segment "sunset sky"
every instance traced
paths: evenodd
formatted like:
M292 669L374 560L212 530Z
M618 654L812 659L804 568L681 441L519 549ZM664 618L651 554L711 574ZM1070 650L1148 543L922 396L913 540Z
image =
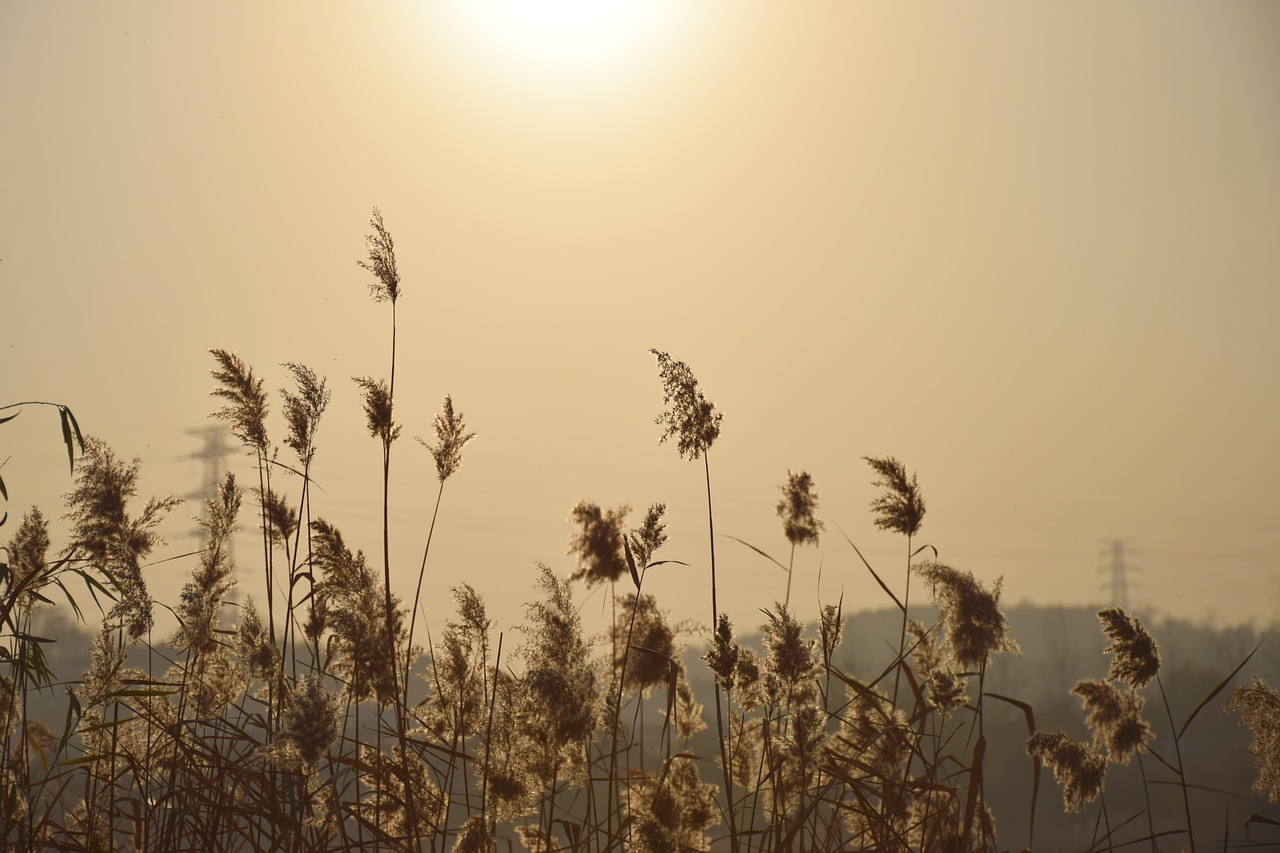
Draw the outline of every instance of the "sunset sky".
M891 3L887 2L457 2L4 4L0 9L0 315L4 358L0 403L42 399L70 405L83 429L142 462L142 494L186 494L200 485L197 429L213 409L210 347L237 351L276 392L289 379L280 362L303 362L327 376L334 400L319 429L314 508L380 564L381 462L350 377L389 373L391 306L370 300L364 240L375 205L394 236L401 275L396 404L405 435L392 449L391 548L396 592L411 599L437 484L424 439L447 393L478 435L446 491L426 575L432 626L447 618L449 585L471 582L504 628L519 620L540 560L567 574L570 508L584 498L608 507L667 502L671 539L660 556L691 563L654 570L645 585L678 617L710 618L703 469L658 443L661 390L651 346L689 363L725 420L710 457L717 530L787 559L775 505L789 469L813 474L827 531L820 546L798 550L793 596L806 620L843 592L846 611L888 605L839 530L900 590L904 542L875 528L867 505L877 494L863 456L896 456L917 473L928 505L921 536L948 563L1004 585L1005 602L1103 604L1107 542L1122 537L1132 546L1133 601L1143 613L1271 624L1280 604L1280 331L1280 5L1270 2ZM0 470L9 493L6 540L32 502L54 517L71 482L55 412L34 407L0 428ZM749 627L785 588L785 575L740 543L717 539L722 608ZM195 561L186 557L147 570L154 595L171 604ZM236 545L243 591L261 598L261 560L248 534ZM162 558L193 550L190 503L167 526ZM583 593L584 612L600 612L603 595ZM275 395L272 439L285 437ZM247 483L250 461L231 460Z

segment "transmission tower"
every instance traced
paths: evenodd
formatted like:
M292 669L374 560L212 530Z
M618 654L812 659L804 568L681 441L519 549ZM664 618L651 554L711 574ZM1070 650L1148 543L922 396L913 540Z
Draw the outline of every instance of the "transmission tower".
M210 425L186 430L187 434L199 437L203 442L202 448L183 458L197 460L203 463L202 475L200 485L197 489L183 496L189 500L198 500L203 517L206 500L216 500L224 473L227 469L227 460L234 449L228 442L228 432L225 425ZM204 536L204 530L197 526L188 532L189 536L200 537Z
M1130 609L1130 591L1131 583L1129 575L1139 570L1129 562L1128 558L1131 552L1124 539L1112 539L1104 546L1101 555L1109 560L1108 564L1099 568L1099 572L1107 577L1102 586L1108 592L1111 606Z

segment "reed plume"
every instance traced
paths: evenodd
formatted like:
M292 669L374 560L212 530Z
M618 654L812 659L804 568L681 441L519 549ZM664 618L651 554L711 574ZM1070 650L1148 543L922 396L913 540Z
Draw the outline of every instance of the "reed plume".
M284 366L294 378L297 392L292 393L286 389L280 390L285 403L282 407L287 429L285 444L294 451L305 469L313 461L316 450L315 439L321 417L330 401L331 393L326 387L326 380L309 367L287 361Z
M1109 760L1124 765L1154 738L1154 733L1141 713L1145 702L1132 687L1122 691L1111 681L1087 679L1077 683L1071 692L1080 697L1087 714L1086 721L1093 733L1093 748L1096 753L1105 749Z
M1272 803L1280 803L1280 691L1254 675L1249 684L1238 687L1225 707L1226 712L1243 712L1241 722L1250 729L1253 737L1249 750L1254 754L1258 775L1252 789L1260 794L1265 794Z
M1009 634L1007 621L999 606L1000 581L989 591L969 572L956 569L934 561L928 561L915 566L916 572L929 583L946 633L946 640L957 663L962 667L975 671L981 668L994 652L1018 653L1019 647Z
M5 591L21 590L15 603L18 612L29 613L39 599L36 589L39 577L44 573L50 541L47 520L38 507L34 506L24 515L17 529L5 548L8 554L8 575Z
M925 504L915 473L908 477L905 465L892 457L863 457L878 475L874 484L885 492L871 502L871 506L877 527L913 537L920 529L925 511Z
M1157 676L1161 664L1157 645L1153 637L1146 631L1138 617L1130 615L1120 608L1110 608L1099 611L1098 616L1104 633L1112 642L1102 651L1113 654L1108 676L1108 680L1121 680L1136 688L1141 688Z
M818 498L811 475L807 472L794 473L788 470L788 478L786 483L779 487L782 497L777 506L777 515L783 520L784 534L792 546L804 544L818 544L820 534L825 528L824 523L816 517L817 502Z
M723 416L705 396L691 370L684 362L672 359L666 352L650 349L657 359L664 393L663 404L668 407L655 421L664 431L659 444L675 437L680 457L696 461L706 452L719 435Z
M818 545L820 534L826 527L816 516L817 496L811 475L807 472L794 473L788 470L788 481L779 488L783 496L775 509L783 522L784 533L790 544L790 557L787 568L787 587L783 605L789 605L795 550L796 546L808 543Z
M598 504L582 500L571 511L571 519L579 528L571 539L568 554L578 557L579 568L570 576L570 580L581 580L589 587L605 583L614 583L628 571L623 552L622 539L624 535L624 525L631 508L624 506L611 510L602 509Z
M370 293L376 303L389 301L394 305L400 296L400 278L395 257L394 242L379 210L375 207L371 216L370 225L373 229L373 233L366 236L367 260L358 261L359 266L374 274L375 280L369 284Z
M653 561L653 555L667 541L666 526L663 520L666 512L666 505L662 503L655 503L648 508L640 528L631 531L629 535L629 544L635 560L641 570L650 567Z
M265 423L268 412L267 397L263 381L255 376L252 370L237 354L221 349L210 349L219 367L211 373L219 385L210 393L227 401L227 405L213 413L211 417L226 421L237 438L247 447L252 448L265 455L269 446Z
M663 385L663 405L667 407L654 421L664 428L659 444L675 437L680 457L692 460L703 459L707 495L711 585L712 625L717 624L720 615L717 598L714 522L708 452L711 445L719 437L723 416L706 397L688 365L657 349L650 349L659 364L659 375ZM727 814L732 852L738 853L740 844L736 826L731 768L726 743L719 679L714 684L717 731L725 789L728 800Z
M437 469L438 480L442 483L458 471L462 461L462 448L477 436L474 432L468 432L461 412L455 412L451 397L447 395L444 402L442 411L434 417L433 426L436 436L436 443L433 447L420 438L415 439L429 449Z
M1063 787L1064 809L1069 812L1077 812L1098 797L1102 791L1106 770L1106 759L1092 752L1087 744L1075 742L1061 730L1036 732L1028 741L1026 747L1029 755L1042 760L1054 769L1055 780Z
M93 563L106 569L114 579L121 597L108 616L126 626L130 638L136 640L148 631L154 623L153 603L141 571L141 562L163 541L155 530L163 517L182 500L175 497L150 498L136 517L131 513L130 503L136 495L140 461L121 462L103 440L87 436L81 463L77 470L75 488L64 497L68 509L64 516L71 522L71 547L83 553Z
M381 441L386 448L399 437L402 428L394 422L393 403L388 384L385 380L368 377L353 377L353 381L361 388L363 406L366 417L366 423L371 435Z
M420 437L414 438L430 451L435 463L439 485L425 545L410 618L410 623L404 668L405 674L409 671L414 647L413 643L426 565L442 498L444 483L459 470L462 460L462 449L477 436L472 432L468 432L462 414L454 410L451 397L447 395L441 412L432 420L437 442L433 447ZM404 705L408 706L408 677L404 681Z

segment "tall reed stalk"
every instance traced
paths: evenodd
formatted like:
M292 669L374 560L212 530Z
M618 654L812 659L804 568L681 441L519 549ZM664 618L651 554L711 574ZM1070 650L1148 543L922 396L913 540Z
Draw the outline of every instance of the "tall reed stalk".
M663 386L663 404L668 407L654 422L665 428L659 443L675 437L679 455L692 461L703 460L707 500L711 585L712 631L719 619L717 592L714 518L708 450L719 435L723 416L705 396L691 370L685 363L671 358L666 352L651 348L651 353L656 357ZM726 742L720 686L717 680L714 686L717 731L732 851L738 853L739 849L732 776Z

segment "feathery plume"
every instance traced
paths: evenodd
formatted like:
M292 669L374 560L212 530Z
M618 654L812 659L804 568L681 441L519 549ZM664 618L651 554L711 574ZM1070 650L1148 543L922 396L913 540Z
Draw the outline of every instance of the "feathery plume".
M579 770L583 756L580 744L591 734L596 718L596 695L594 674L589 657L590 647L583 637L579 613L573 603L570 582L558 580L548 566L539 564L538 586L546 598L528 605L529 637L521 652L527 663L523 712L524 721L538 755L532 757L535 773L546 785L559 774Z
M707 729L707 725L703 718L704 706L697 699L685 675L683 666L677 674L675 725L677 734L686 744L696 734Z
M655 503L650 506L640 528L632 531L629 538L630 546L637 564L641 568L646 568L650 565L653 555L667 540L663 519L666 509L665 504Z
M50 545L47 520L38 508L33 506L25 515L7 546L9 570L11 574L8 585L10 589L25 587L17 605L24 610L29 610L36 603L35 586L39 585L38 577L45 567L47 551Z
M967 702L967 681L955 669L955 661L945 653L942 643L937 642L937 634L927 628L917 620L908 620L907 633L911 640L911 657L916 673L922 676L927 695L931 704L936 708L944 719Z
M642 817L637 827L637 850L687 851L707 851L711 848L704 831L720 822L720 813L716 805L716 785L702 782L695 762L686 758L672 761L660 786L650 777L640 787L640 794L650 799L648 814Z
M206 501L206 513L199 521L205 532L205 545L200 554L200 564L182 589L176 613L180 627L173 641L176 648L189 652L198 659L217 652L220 648L217 635L219 610L224 599L235 584L234 569L227 556L226 543L235 526L242 498L233 473L227 472L216 498Z
M283 496L271 489L264 492L256 487L252 490L260 498L265 516L265 525L264 529L273 545L279 542L287 545L297 529L298 519L296 511L288 504Z
M1154 738L1154 732L1140 714L1145 702L1132 687L1122 692L1113 682L1087 679L1077 683L1071 693L1080 696L1087 713L1086 722L1092 730L1094 751L1106 748L1110 760L1120 764L1128 764L1132 756Z
M237 652L247 671L255 677L268 682L273 675L279 662L279 654L273 643L268 640L267 633L251 597L247 597L241 607L241 619L237 632Z
M473 815L466 820L459 831L458 838L451 853L488 853L496 848L496 840L489 830L489 821L481 815Z
M1255 792L1266 795L1271 803L1280 802L1280 692L1254 674L1249 684L1238 687L1224 708L1228 712L1243 711L1242 723L1251 730L1253 737L1250 750L1255 757L1259 775L1253 786Z
M338 736L339 708L337 698L325 691L320 675L313 673L306 676L300 687L291 697L283 722L283 738L296 752L304 767L313 768L327 753L330 746Z
M972 670L978 669L992 653L1003 651L1019 653L1018 644L1009 636L1007 621L998 604L1001 583L997 581L992 591L986 591L970 572L958 570L936 562L930 561L915 566L916 572L930 583L935 602L956 662L962 667Z
M790 691L805 684L816 675L818 663L814 641L803 638L803 627L785 605L775 602L776 611L763 610L769 621L762 627L768 668Z
M385 380L362 377L352 377L363 393L363 405L367 420L367 425L372 436L381 440L385 446L389 446L400 434L400 426L393 422L393 405L389 389Z
M1027 752L1031 757L1040 759L1054 768L1055 780L1063 786L1064 809L1069 812L1077 812L1101 793L1105 779L1106 759L1093 753L1086 744L1074 742L1061 730L1036 732L1027 742Z
M833 656L842 641L845 620L842 614L842 605L824 605L820 611L819 632L824 663L829 667Z
M871 502L871 508L877 516L875 522L878 528L897 532L911 536L919 531L925 511L925 504L914 473L908 478L905 466L893 457L878 458L872 457L863 457L879 476L874 485L886 489L885 493Z
M308 636L318 636L323 627L332 628L338 669L346 678L348 695L358 701L374 696L380 704L387 704L397 696L393 662L388 653L389 647L383 583L369 567L363 552L351 553L337 528L322 518L312 522L312 564L322 570L323 577L316 586L318 621L307 625ZM398 598L393 595L394 639L399 646L404 636L403 613L398 606Z
M229 424L233 434L246 446L265 454L269 445L265 423L268 410L267 399L263 381L255 377L251 368L246 365L238 355L222 349L210 349L219 367L211 372L213 377L219 384L210 394L228 400L228 405L212 413L211 417L224 420Z
M451 398L447 395L444 402L443 411L435 416L433 424L438 443L433 447L419 437L414 438L430 451L436 464L439 479L442 483L458 470L462 461L461 451L466 444L476 437L476 433L468 433L461 412L455 413Z
M622 548L623 525L630 510L626 505L613 510L603 510L599 505L586 501L581 501L571 510L571 520L580 527L571 540L568 554L578 556L579 568L570 576L570 580L582 580L589 586L616 581L628 571Z
M331 393L326 387L326 380L310 368L293 362L287 362L282 365L292 374L297 388L297 393L291 393L286 389L280 390L284 400L283 411L288 430L285 442L296 454L304 467L310 464L316 451L314 441L320 418L330 401Z
M627 651L624 690L643 691L667 684L671 674L669 659L678 661L679 651L676 646L674 633L663 611L659 608L655 597L648 594L626 594L619 603L618 616L612 627L612 648L625 649L630 626L631 647Z
M799 545L809 543L816 545L819 541L819 535L825 528L824 522L816 518L817 496L811 475L807 472L793 473L789 470L787 483L780 487L783 496L777 506L777 514L783 521L784 533L791 545Z
M375 302L390 301L394 306L400 294L400 279L397 268L392 236L385 226L381 212L375 207L369 223L375 232L366 236L366 245L368 252L368 260L357 261L361 267L374 274L376 280L368 286Z
M732 625L727 615L722 613L719 617L710 649L703 655L703 659L726 691L732 691L735 685L737 668L743 649L734 641Z
M666 352L650 349L657 359L664 388L663 404L668 407L654 422L659 425L666 425L659 443L663 443L674 436L677 440L677 449L681 457L696 460L707 451L720 433L722 414L716 411L713 403L706 399L690 369L685 363L671 358Z
M103 441L95 437L86 437L84 454L76 472L76 486L65 498L68 509L65 515L72 524L72 547L84 552L89 560L106 568L113 576L121 592L120 599L110 612L110 619L121 619L131 638L136 639L149 630L154 621L153 604L142 575L140 563L163 541L155 530L164 515L181 501L177 497L151 498L136 519L129 514L129 502L136 494L140 462L136 458L127 464L120 461Z
M1103 653L1114 653L1108 675L1108 680L1123 680L1136 689L1144 686L1157 675L1160 665L1160 659L1157 644L1136 616L1129 615L1121 608L1110 608L1097 612L1103 632L1111 641Z

